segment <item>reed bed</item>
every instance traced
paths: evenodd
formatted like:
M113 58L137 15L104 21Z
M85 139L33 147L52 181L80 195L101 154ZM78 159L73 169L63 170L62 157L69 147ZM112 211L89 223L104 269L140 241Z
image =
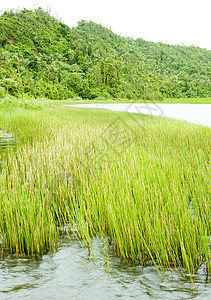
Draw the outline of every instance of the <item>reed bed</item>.
M2 253L13 252L30 254L35 253L41 255L47 251L57 249L62 234L76 235L89 250L94 252L92 238L97 236L105 241L105 248L109 245L120 255L127 260L138 261L144 265L151 261L160 269L179 267L189 273L192 279L199 266L205 264L207 277L211 269L210 250L211 224L210 173L211 129L168 119L137 115L133 118L128 113L117 113L98 110L66 109L60 107L44 109L40 111L5 108L1 107L0 129L15 134L17 142L16 149L8 147L6 151L1 151L0 166L0 240Z

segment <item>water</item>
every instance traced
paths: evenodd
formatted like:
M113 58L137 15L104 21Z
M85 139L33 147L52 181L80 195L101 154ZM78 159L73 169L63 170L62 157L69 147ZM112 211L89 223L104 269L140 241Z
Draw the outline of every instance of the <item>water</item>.
M8 133L4 132L1 130L0 131L0 148L4 148L8 146L14 146L16 142L15 139L14 135L12 133Z
M173 104L139 103L106 103L104 104L86 104L66 105L64 106L69 106L83 108L104 108L115 111L122 111L129 112L146 114L154 116L159 116L182 120L201 125L211 127L211 104Z
M0 156L3 150L4 151L7 147L12 147L14 148L16 144L16 141L14 135L11 133L7 133L1 130L0 129ZM1 155L0 158L0 170L1 168L2 160Z
M163 280L159 275L155 267L151 265L144 268L139 265L126 263L122 258L118 257L111 250L109 254L110 275L105 271L106 265L102 255L98 255L101 259L101 261L92 258L89 260L85 251L75 239L70 246L69 241L64 240L60 250L52 254L45 255L41 258L31 257L24 257L17 259L16 255L9 255L5 259L0 261L0 299L68 299L81 300L88 299L96 300L117 299L169 299L211 299L211 280L209 280L205 286L205 277L203 267L196 273L195 289L187 278L175 272L173 279L171 271L166 272L169 281Z

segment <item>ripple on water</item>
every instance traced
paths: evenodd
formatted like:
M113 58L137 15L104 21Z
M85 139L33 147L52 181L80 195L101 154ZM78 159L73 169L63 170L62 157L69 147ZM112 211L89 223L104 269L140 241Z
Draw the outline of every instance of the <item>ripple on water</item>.
M110 276L105 271L103 265L105 263L102 254L101 259L88 259L87 255L78 242L74 241L71 245L64 243L58 252L45 255L41 258L33 257L22 257L17 259L16 255L10 255L0 261L0 299L72 299L76 300L89 299L95 300L102 299L164 299L211 299L211 280L205 285L205 279L203 267L198 270L195 279L195 289L192 285L181 273L177 272L166 271L167 280L162 280L154 266L143 267L139 265L126 263L122 258L116 256L115 253L110 253Z

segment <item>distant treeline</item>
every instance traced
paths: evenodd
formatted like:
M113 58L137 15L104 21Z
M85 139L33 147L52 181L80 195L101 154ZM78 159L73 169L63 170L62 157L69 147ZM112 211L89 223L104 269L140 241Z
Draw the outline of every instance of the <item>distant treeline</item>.
M211 97L211 51L196 47L174 46L161 43L148 42L141 39L124 38L114 33L110 30L92 22L81 21L76 28L70 28L39 8L34 11L28 10L17 12L12 11L4 12L0 17L0 97L6 93L16 96L26 94L30 96L43 97L54 99L63 99L78 96L91 99L99 97L109 98L160 99L167 97Z

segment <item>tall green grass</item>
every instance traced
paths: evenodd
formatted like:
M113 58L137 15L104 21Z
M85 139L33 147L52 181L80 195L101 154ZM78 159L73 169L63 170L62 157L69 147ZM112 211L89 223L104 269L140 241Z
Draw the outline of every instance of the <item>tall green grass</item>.
M161 100L155 99L154 100L138 99L135 102L138 103L147 103L174 104L211 104L211 99L210 97L208 98L165 98ZM52 100L52 103L61 104L82 104L87 103L85 104L91 103L89 104L98 103L134 103L134 100L135 99L126 99L122 98L112 99L106 99L102 97L98 97L94 99L90 100L91 99L83 99L79 97L75 97L75 98L64 100Z
M21 108L30 109L42 109L42 108L51 106L51 102L44 98L33 99L35 98L30 98L26 95L25 97L24 95L18 98L14 97L10 95L7 95L0 100L0 104L8 107L8 106L17 108L17 107Z
M144 265L151 261L163 269L178 267L185 269L192 277L201 264L205 264L209 274L210 270L211 205L210 198L210 167L211 129L174 120L137 115L133 119L130 114L95 110L66 109L57 107L38 111L19 109L1 108L0 128L15 135L18 141L17 148L1 152L0 195L0 228L1 248L3 252L30 253L42 254L59 246L61 234L75 234L89 250L93 252L92 237L97 236L109 242L116 252L127 260L138 261Z

